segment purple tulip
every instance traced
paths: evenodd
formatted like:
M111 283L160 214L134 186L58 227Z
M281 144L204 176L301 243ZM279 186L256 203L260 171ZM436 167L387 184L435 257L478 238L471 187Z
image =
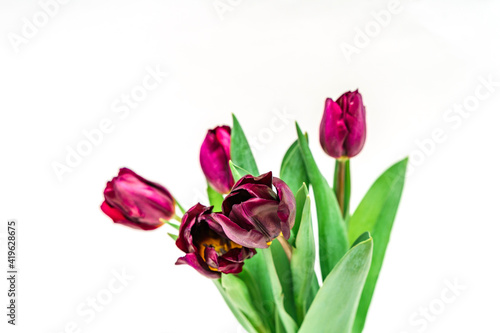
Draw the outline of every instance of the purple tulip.
M206 207L200 204L196 204L195 206L188 210L183 217L179 232L179 236L176 242L177 247L187 254L177 260L176 264L188 264L206 277L216 279L220 277L221 273L228 274L232 273L236 274L241 272L245 259L250 258L256 253L254 249L247 248L233 242L225 234L221 224L227 223L228 218L220 213L212 213L212 207Z
M329 98L326 99L324 112L320 127L320 140L323 150L330 156L336 158L354 157L361 151L364 145L366 137L366 116L361 94L357 90L354 92L347 92L338 98L336 102Z
M250 248L267 248L273 240L282 233L287 240L290 236L290 231L295 221L296 205L294 196L288 185L280 179L272 176L271 171L255 178L251 175L245 176L238 181L224 200L222 206L222 211L229 219L220 224L228 237L237 243ZM272 190L274 185L276 192Z
M218 192L224 194L228 193L234 184L233 177L229 166L230 154L231 130L230 126L220 126L208 131L200 150L200 163L203 171L210 185Z
M160 219L170 220L175 213L175 200L167 189L156 183L146 180L129 169L123 167L119 172L118 176L113 178L112 181L108 182L104 192L105 199L101 206L102 211L110 217L115 223L119 223L134 228L146 230L156 229L164 224Z

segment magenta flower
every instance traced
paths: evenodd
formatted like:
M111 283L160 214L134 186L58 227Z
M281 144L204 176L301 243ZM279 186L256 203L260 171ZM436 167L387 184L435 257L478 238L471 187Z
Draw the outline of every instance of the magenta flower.
M228 193L234 184L233 177L229 166L230 154L231 130L230 126L220 126L208 131L200 150L200 163L203 171L210 185L218 192L224 194Z
M224 215L228 217L221 225L229 238L237 243L250 248L267 248L272 241L282 233L287 240L290 236L290 231L295 221L296 204L294 196L288 185L280 179L272 176L271 171L258 177L247 175L240 179L223 201L222 208ZM272 190L274 185L276 192Z
M116 223L122 224L134 228L148 230L155 229L163 225L159 218L167 220L171 219L175 213L175 200L167 189L156 183L147 180L138 175L131 170L123 167L119 172L118 176L113 178L107 185L104 191L104 195L105 199L101 206L102 211L112 219Z
M323 149L329 156L336 158L354 157L361 151L364 145L366 137L366 116L361 94L357 90L353 92L347 92L338 98L336 102L329 98L326 99L324 112L320 127L320 142Z
M232 273L236 274L241 272L245 259L250 258L256 253L254 249L247 248L235 243L226 236L223 229L222 224L227 223L229 219L220 213L212 213L212 208L204 206L200 204L196 204L195 206L188 210L183 217L179 232L179 236L176 242L177 247L186 253L185 257L178 258L176 265L187 264L194 268L200 273L206 277L216 279L220 277L221 273L228 274Z

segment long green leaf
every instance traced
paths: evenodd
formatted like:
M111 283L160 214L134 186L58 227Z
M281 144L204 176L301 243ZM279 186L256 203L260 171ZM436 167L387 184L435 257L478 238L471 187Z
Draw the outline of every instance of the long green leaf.
M260 333L254 328L252 324L249 320L234 303L234 301L228 296L221 283L221 279L217 279L219 280L214 280L214 283L225 301L227 305L235 317L242 326L246 330L250 333Z
M230 168L233 175L233 179L234 179L236 183L240 178L246 175L250 174L250 172L235 164L234 164L232 160L230 160L229 163Z
M274 240L270 246L273 257L273 260L278 277L283 291L284 299L284 305L286 310L295 320L297 319L295 302L294 301L293 282L291 264L281 244L278 240Z
M303 206L302 219L296 241L296 248L294 248L291 263L295 304L299 325L303 320L314 296L311 292L313 287L313 279L317 279L314 272L315 256L315 245L312 227L311 204L310 198L308 195Z
M259 172L252 152L242 128L235 115L233 113L233 125L231 135L231 160L237 165L244 169L249 171L253 176L258 176Z
M255 286L259 291L261 299L261 304L264 311L263 316L266 321L274 322L275 312L275 308L274 297L271 283L269 276L267 267L264 256L261 249L256 249L257 253L252 258L245 260L244 269L244 273L251 275L255 282ZM245 278L245 282L249 280Z
M271 283L275 306L280 318L287 333L296 333L298 328L296 323L290 314L286 310L284 304L284 296L282 288L273 260L271 248L261 250L264 255L267 268L268 272L269 279Z
M260 283L258 279L257 281L258 276L254 276L255 271L250 270L248 265L244 265L242 272L238 274L238 277L244 282L247 287L249 292L252 299L252 302L255 308L262 320L270 330L274 325L274 321L272 317L272 312L269 311L269 306L266 306L266 301L262 293ZM272 301L272 294L270 298Z
M326 333L330 332L341 333L351 333L351 331L360 297L370 266L374 241L370 238L352 248L338 263L325 280L323 285L319 291L311 306L298 333Z
M271 332L264 323L260 314L256 309L253 303L250 293L246 284L238 276L230 274L223 274L221 278L221 285L225 293L235 307L248 319L252 326L258 332Z
M294 225L291 231L291 234L289 239L289 243L293 246L295 246L295 240L297 235L300 228L302 217L302 211L304 207L304 204L308 195L308 191L305 183L303 183L302 187L297 191L295 195L296 203L296 216Z
M392 166L379 177L368 191L351 218L349 224L349 240L352 242L362 233L366 231L370 232L375 242L373 258L373 262L362 294L353 331L353 333L359 333L363 330L369 308L375 288L382 266L385 254L389 241L392 228L396 215L404 185L406 169L408 159L403 159Z
M280 178L289 186L293 193L297 193L297 191L302 187L303 183L310 184L307 175L307 171L303 160L298 141L296 140L290 147L286 153L282 161L280 172Z
M221 209L223 198L222 194L219 193L214 189L207 183L207 193L210 204L210 205L214 206L213 210L216 212L221 210Z
M348 251L347 231L336 199L331 188L319 169L312 155L306 139L301 130L298 124L296 124L299 144L307 170L308 177L313 188L318 218L319 252L320 265L322 274L324 280L342 257Z

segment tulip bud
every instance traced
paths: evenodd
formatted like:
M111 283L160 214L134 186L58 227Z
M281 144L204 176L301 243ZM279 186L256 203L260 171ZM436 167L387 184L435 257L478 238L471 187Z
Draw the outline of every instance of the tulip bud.
M228 237L237 243L250 248L267 248L273 240L281 234L287 240L290 236L290 231L295 222L296 204L294 196L288 185L280 179L272 176L271 171L258 177L247 175L240 179L223 201L222 208L224 215L228 217L221 225ZM274 184L276 192L272 189Z
M228 193L234 184L233 177L229 166L230 154L231 130L230 126L220 126L208 131L200 150L200 162L202 169L209 184L218 192L224 194Z
M323 149L329 156L336 158L350 158L356 156L362 149L364 145L366 137L366 116L361 94L357 90L354 92L347 92L338 98L336 102L329 98L326 99L324 112L320 127L320 142Z
M115 223L119 223L133 228L147 230L155 229L165 224L159 220L162 219L169 220L175 215L175 200L167 189L156 183L146 180L132 171L126 168L122 168L119 172L118 176L113 178L107 185L104 191L105 200L101 206L102 211L110 217Z
M225 234L221 224L227 222L227 217L219 213L212 213L212 207L206 207L200 204L197 204L186 212L183 217L179 232L179 236L176 242L177 247L186 253L186 256L179 258L176 263L178 265L183 264L187 264L194 268L200 273L206 277L215 279L220 278L221 273L228 274L236 274L241 272L245 259L252 257L257 251L244 247L231 241Z

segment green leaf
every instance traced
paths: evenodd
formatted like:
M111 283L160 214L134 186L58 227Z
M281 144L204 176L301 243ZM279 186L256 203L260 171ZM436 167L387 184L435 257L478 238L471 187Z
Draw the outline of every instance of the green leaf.
M301 187L303 183L309 184L306 168L303 160L298 141L296 140L290 147L286 153L282 161L280 172L280 178L289 186L293 193L297 193L297 192Z
M250 172L235 164L234 164L232 160L230 160L229 163L231 171L232 172L234 181L236 182L242 177L250 174Z
M296 333L298 328L296 323L290 314L286 310L284 304L284 296L281 284L275 268L275 262L274 264L272 253L270 248L261 250L264 255L267 268L272 289L274 301L278 313L286 333Z
M354 241L362 232L369 231L374 239L375 244L373 252L373 261L361 298L353 331L353 333L358 333L362 332L374 291L382 266L390 235L397 211L402 193L404 185L406 169L408 159L404 159L392 166L379 177L368 191L351 218L349 224L349 241Z
M284 327L278 312L276 310L275 315L275 328L276 326L275 332L278 333L286 333L286 331L285 327Z
M253 280L255 282L254 286L258 289L262 302L261 302L265 312L263 316L266 321L274 321L275 313L274 297L271 283L269 277L268 271L264 256L261 249L256 249L257 253L252 258L245 260L244 268L242 273L240 274L248 284L250 280L245 277L245 274L251 275Z
M231 300L236 307L250 322L257 332L270 332L269 328L264 323L261 316L254 306L249 290L244 281L237 276L232 274L222 274L221 279L221 284L226 294Z
M171 221L165 221L164 223L168 224L169 225L175 229L178 230L180 229L180 226L178 224L170 222Z
M175 241L176 241L178 237L177 235L170 233L166 233Z
M250 321L242 312L228 295L222 286L221 279L217 279L219 280L214 280L214 283L218 289L221 295L225 301L227 305L235 317L245 330L249 333L260 333L255 329Z
M302 216L302 211L304 207L305 202L308 195L308 191L305 183L303 183L302 187L297 191L295 195L296 203L296 216L294 225L291 231L291 234L289 240L288 240L291 245L295 247L295 243L296 235L297 235L301 224Z
M314 272L315 258L315 247L314 236L312 228L311 202L308 195L302 209L300 228L296 240L296 248L294 248L291 263L293 282L294 297L299 325L302 322L305 316L314 296L312 292L313 288L313 279L317 279Z
M255 272L248 269L248 265L244 265L242 272L237 275L246 285L250 293L255 310L259 313L259 315L268 327L273 327L274 323L273 316L273 311L270 312L266 302L263 296L258 280L256 280ZM272 303L272 294L270 300Z
M356 241L352 244L351 248L354 247L360 243L369 239L371 236L369 232L364 232L364 233L360 235Z
M219 193L214 189L207 183L207 193L210 204L210 205L214 206L213 210L216 212L221 210L222 202L224 198L223 198L222 194Z
M338 203L331 188L319 169L312 155L306 139L301 130L298 124L296 124L299 144L307 170L308 177L313 188L318 218L319 252L320 265L322 274L324 280L342 257L348 250L347 232L346 227L339 208Z
M276 271L283 291L284 299L284 305L286 310L295 320L297 319L296 310L294 299L292 273L290 261L287 256L281 244L278 240L274 240L270 246Z
M259 172L254 158L252 152L242 128L235 115L233 113L233 125L231 133L231 160L237 165L244 169L250 171L248 172L254 176L258 176Z
M361 293L370 267L373 247L373 240L370 238L352 248L338 263L327 277L312 304L298 333L334 332L337 333L351 333L352 324L353 324Z
M180 228L180 224L178 223L181 223L176 221L174 222L170 221L162 218L160 218L159 221L165 224L167 224L177 230L181 229Z

